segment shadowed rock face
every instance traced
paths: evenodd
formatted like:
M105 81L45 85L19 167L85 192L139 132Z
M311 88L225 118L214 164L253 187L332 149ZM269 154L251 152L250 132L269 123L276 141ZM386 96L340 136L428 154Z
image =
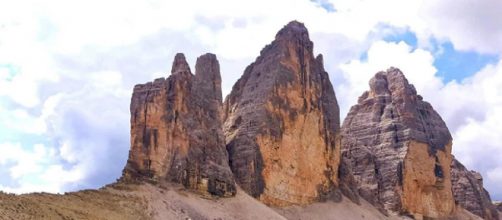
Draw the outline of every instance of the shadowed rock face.
M483 182L482 178L480 174L474 171L470 171L465 168L460 162L453 158L451 171L452 181L452 185L453 195L456 202L458 204L470 212L483 218L491 220L491 219L495 220L499 219L499 214L495 205L493 205L490 197L487 191L483 187Z
M361 196L379 208L393 213L414 215L416 217L443 217L451 214L455 206L451 189L450 165L452 160L451 151L451 136L445 124L429 103L423 101L421 96L417 95L415 88L408 82L401 71L395 68L391 68L385 72L379 72L370 80L370 90L366 92L359 98L358 103L352 107L342 126L342 150L344 159L348 160L351 167Z
M309 38L308 32L302 23L292 21L278 32L274 41L263 49L256 61L247 67L243 75L236 83L224 104L224 130L231 168L237 181L245 191L269 205L281 206L293 204L306 204L333 196L333 190L337 183L338 166L340 159L338 140L339 126L339 110L334 91L324 68L321 55L314 59L313 52L313 44Z
M221 109L221 78L219 70L219 64L214 54L205 54L197 59L195 76L192 74L183 54L177 54L174 60L170 78L161 78L145 84L136 85L132 97L130 109L131 113L131 148L128 161L123 173L123 179L148 179L158 181L169 181L182 184L186 187L204 194L210 194L220 196L231 196L235 194L234 180L230 169L222 130Z

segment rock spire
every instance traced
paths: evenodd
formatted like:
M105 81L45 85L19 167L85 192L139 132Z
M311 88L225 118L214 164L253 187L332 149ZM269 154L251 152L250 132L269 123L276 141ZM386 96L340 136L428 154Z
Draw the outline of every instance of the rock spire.
M156 181L168 181L182 184L187 188L205 194L220 196L231 196L235 194L236 190L234 179L229 166L222 127L221 113L221 79L218 60L214 54L204 54L197 59L195 76L192 74L183 54L177 54L174 60L170 77L157 79L152 82L135 86L131 101L131 148L128 161L123 173L123 179L144 179Z
M229 153L230 166L239 185L247 192L269 205L280 206L295 204L306 204L334 197L340 158L339 147L339 111L335 94L327 73L324 69L321 55L313 57L313 44L304 25L293 20L278 32L273 42L265 47L253 63L246 68L243 75L236 83L224 103L224 131L226 138L226 146Z

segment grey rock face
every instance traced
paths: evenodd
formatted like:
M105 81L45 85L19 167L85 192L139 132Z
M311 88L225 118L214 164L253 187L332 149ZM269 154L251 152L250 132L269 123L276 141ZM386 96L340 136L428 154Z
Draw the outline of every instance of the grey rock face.
M149 83L135 86L131 102L131 148L128 161L123 173L123 179L145 179L159 181L169 181L183 184L186 187L204 194L210 194L220 196L231 196L235 194L236 190L232 173L229 166L222 128L221 109L221 77L219 71L219 64L214 54L205 54L197 59L195 76L192 74L183 54L177 54L173 63L172 74L168 79L161 78Z
M346 158L341 157L341 160L339 168L339 186L338 186L343 195L344 195L348 198L353 202L357 204L360 204L360 199L358 191L358 185L352 172L353 168L351 166L351 162ZM381 211L381 212L385 213L385 209L384 211L382 206L377 206L375 207Z
M334 91L323 65L322 57L313 58L313 44L309 38L308 31L302 23L292 21L278 32L274 41L263 49L256 61L247 67L243 75L236 83L224 103L225 115L224 129L231 167L237 181L245 191L270 205L282 206L292 204L305 204L330 197L336 184L339 160L339 148L337 144L339 129L339 111Z
M347 160L351 167L361 196L382 210L386 210L392 213L417 215L429 217L439 217L446 216L452 212L454 207L451 191L450 173L449 169L451 158L451 136L445 124L429 103L423 101L421 96L417 95L415 88L410 84L399 69L391 68L384 72L379 72L370 80L370 90L366 92L359 98L358 103L352 107L342 126L342 157Z
M452 187L454 198L457 204L461 206L472 213L481 217L485 219L494 220L499 219L499 214L497 210L495 205L493 205L490 197L487 191L483 187L483 182L482 178L480 174L474 171L470 171L465 168L460 162L455 159L452 162L452 167L451 171L452 179Z

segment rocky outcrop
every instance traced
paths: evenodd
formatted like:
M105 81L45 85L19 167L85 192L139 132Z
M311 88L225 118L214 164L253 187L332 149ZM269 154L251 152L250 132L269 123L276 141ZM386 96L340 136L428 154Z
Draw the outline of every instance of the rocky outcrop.
M224 104L224 130L231 168L238 183L245 191L269 205L282 206L293 204L307 204L315 201L324 200L335 195L334 190L337 184L338 168L340 159L338 139L339 131L339 109L333 88L323 67L322 56L313 57L313 44L309 38L308 32L302 23L292 21L278 32L274 41L263 49L256 61L247 67L242 77L236 82Z
M370 81L370 90L364 93L359 99L357 104L352 107L342 126L342 147L343 157L350 162L360 195L374 205L395 214L407 214L412 215L416 218L428 217L435 218L448 216L453 212L455 207L451 187L450 165L452 160L451 149L451 136L445 124L429 103L425 102L399 69L391 68L386 71L377 73Z
M499 212L502 212L502 202L496 202L498 203L494 203L494 204Z
M493 205L490 197L487 191L483 187L483 183L482 176L477 172L467 170L460 162L455 159L453 159L451 166L452 185L453 195L456 203L472 213L488 220L499 220L499 214L495 205Z
M183 54L177 54L174 60L170 77L166 79L162 78L148 83L135 86L131 101L131 148L128 161L123 173L123 179L146 179L156 181L168 181L182 184L187 188L201 193L222 196L231 196L235 194L236 190L232 173L228 164L228 157L225 147L221 116L222 112L221 81L218 62L214 54L205 54L197 59L195 70L195 75L192 74Z

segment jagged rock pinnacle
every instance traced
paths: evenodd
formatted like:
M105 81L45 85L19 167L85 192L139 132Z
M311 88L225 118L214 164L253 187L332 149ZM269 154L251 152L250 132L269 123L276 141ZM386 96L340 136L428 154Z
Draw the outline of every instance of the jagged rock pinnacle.
M210 98L217 99L220 103L222 102L221 85L221 81L220 68L219 63L215 55L210 53L206 53L198 58L196 62L195 71L195 78L201 82L198 86L200 86L202 91L207 94L211 94L214 96Z
M172 65L171 74L174 74L182 72L186 72L191 73L190 68L187 62L183 53L177 53L175 56L174 60Z
M209 194L219 196L233 196L236 192L234 179L229 166L222 128L221 109L221 77L219 71L219 65L215 55L207 54L199 57L196 67L197 75L192 75L183 54L179 53L175 57L172 69L172 75L166 79L162 78L146 84L135 86L131 102L131 148L128 161L123 173L123 180L131 180L168 181L182 184L188 189L196 191L202 194Z

